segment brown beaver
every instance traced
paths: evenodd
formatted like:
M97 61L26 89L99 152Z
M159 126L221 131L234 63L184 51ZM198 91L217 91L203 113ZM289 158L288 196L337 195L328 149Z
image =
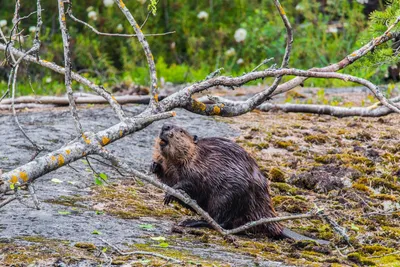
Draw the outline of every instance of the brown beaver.
M272 204L268 181L262 174L255 160L241 147L228 139L213 137L200 139L195 135L191 135L185 130L173 124L164 124L160 134L156 141L154 149L152 170L162 182L176 189L186 192L203 209L208 212L213 219L225 229L230 229L238 227L248 222L264 218L276 217L276 213ZM284 228L278 221L251 228L252 233L261 233L273 238L288 237L298 240L311 239ZM199 226L207 226L206 221L186 221L183 225L192 227ZM173 200L185 205L180 201L167 194L163 202L167 204ZM328 241L316 240L322 244Z

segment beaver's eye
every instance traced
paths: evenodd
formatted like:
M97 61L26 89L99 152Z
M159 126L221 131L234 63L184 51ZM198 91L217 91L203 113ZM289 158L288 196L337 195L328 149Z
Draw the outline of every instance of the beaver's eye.
M179 131L182 133L185 131L181 130Z

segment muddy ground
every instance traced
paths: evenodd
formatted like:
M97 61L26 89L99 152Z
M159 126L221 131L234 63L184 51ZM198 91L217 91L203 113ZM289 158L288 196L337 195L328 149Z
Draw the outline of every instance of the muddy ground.
M108 175L107 185L95 185L93 175L86 161L82 160L44 176L36 182L37 195L43 205L41 210L35 210L15 201L0 210L0 265L31 266L90 266L105 265L111 257L115 266L129 263L133 266L180 266L156 257L145 255L119 255L105 241L127 251L144 251L158 253L180 260L186 266L355 266L359 265L400 266L400 220L399 203L400 197L399 168L400 152L399 117L393 114L383 118L354 118L338 119L327 116L254 112L235 118L207 118L179 110L174 121L200 136L223 136L236 141L255 157L265 175L270 180L274 203L279 214L286 215L306 212L315 207L324 208L329 217L346 229L350 239L347 243L327 222L318 218L285 222L286 226L304 235L332 241L332 246L324 247L312 243L239 236L234 240L225 240L209 229L183 233L173 227L178 222L193 215L176 205L162 206L163 192L129 177L124 177L94 160L89 160L95 169ZM19 119L29 135L48 150L52 150L71 140L74 130L68 109L60 108L51 110L20 112ZM4 113L0 115L0 168L6 171L28 162L34 152L28 142L17 129L10 114ZM162 122L156 122L144 130L107 146L138 169L147 172L151 158L152 144ZM103 106L79 108L85 130L97 131L118 122L110 109ZM143 106L125 106L126 111L136 114ZM25 205L32 205L28 199Z

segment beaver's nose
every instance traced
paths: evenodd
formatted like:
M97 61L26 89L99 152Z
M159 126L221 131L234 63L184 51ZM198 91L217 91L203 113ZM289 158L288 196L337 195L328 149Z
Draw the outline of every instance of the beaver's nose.
M164 124L162 127L162 132L166 132L170 131L173 127L173 125L171 124Z

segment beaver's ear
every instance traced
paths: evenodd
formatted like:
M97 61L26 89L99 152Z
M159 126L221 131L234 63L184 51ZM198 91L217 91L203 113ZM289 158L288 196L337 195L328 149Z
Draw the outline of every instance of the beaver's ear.
M198 136L196 135L194 135L193 137L193 141L196 145L198 141Z

